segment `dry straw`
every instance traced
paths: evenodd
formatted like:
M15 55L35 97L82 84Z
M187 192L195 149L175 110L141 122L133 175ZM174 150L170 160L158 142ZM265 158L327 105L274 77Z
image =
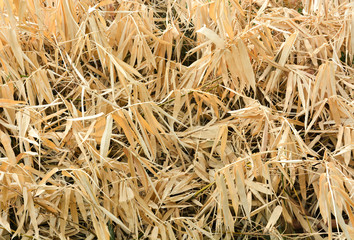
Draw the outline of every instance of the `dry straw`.
M351 0L244 0L115 1L69 0L0 0L0 239L85 239L354 239L354 161L354 73L353 69L354 33L354 6Z

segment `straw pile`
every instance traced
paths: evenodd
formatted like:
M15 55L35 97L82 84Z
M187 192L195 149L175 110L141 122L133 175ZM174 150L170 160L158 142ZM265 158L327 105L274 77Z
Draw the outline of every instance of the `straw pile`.
M354 68L354 6L351 0L257 0L249 1L221 0L135 1L49 0L1 0L0 5L0 203L0 235L2 239L123 239L279 239L287 238L336 239L354 239L354 162Z

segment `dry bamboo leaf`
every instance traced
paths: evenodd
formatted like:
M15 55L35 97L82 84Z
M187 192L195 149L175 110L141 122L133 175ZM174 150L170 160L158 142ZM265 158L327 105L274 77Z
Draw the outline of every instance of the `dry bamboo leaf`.
M6 99L0 98L0 106L5 108L6 107L13 107L14 105L26 103L23 101L17 101L10 99Z
M215 6L215 2L213 2L209 4L209 14L210 18L214 21L216 21L216 15Z
M111 134L112 136L112 128L113 120L111 114L107 116L106 123L106 124L104 132L102 136L100 150L100 155L103 159L107 157L110 144Z
M69 121L81 121L94 119L100 117L104 115L104 113L102 112L100 113L95 115L83 117L73 118L66 119Z
M97 233L97 238L100 240L108 239L109 237L109 233L107 228L105 224L100 224L97 218L97 215L93 209L92 207L91 209L91 217L93 225Z
M5 149L6 154L9 161L9 164L15 166L17 162L16 159L16 157L11 145L11 140L9 136L2 131L0 129L0 140Z
M248 53L247 52L247 48L243 41L239 38L237 40L237 46L240 54L241 55L237 57L240 57L242 63L243 69L243 71L247 79L248 83L249 84L250 84L253 90L256 91L256 83L254 74L253 70Z
M334 97L330 97L328 101L330 108L330 110L332 117L334 120L337 126L338 124L338 127L341 123L341 115L339 111L339 107L337 103L337 99Z
M112 114L112 116L116 123L120 126L121 126L126 135L129 142L133 147L135 144L135 143L134 139L138 141L138 138L133 130L133 129L130 128L128 123L125 118L122 117L117 114Z
M87 214L83 199L81 195L78 191L74 191L75 194L75 198L78 206L80 210L81 215L82 214L84 221L87 221Z
M196 32L204 35L216 45L216 47L221 48L219 49L224 49L225 45L224 44L223 38L222 40L215 32L208 28L204 26L202 28L197 31Z
M275 225L279 218L283 210L282 206L277 206L273 211L264 230L264 232L267 232Z
M255 190L259 192L261 192L265 194L270 194L268 195L272 194L272 191L264 184L259 183L247 180L245 180L245 182L250 188Z
M130 229L125 226L121 220L120 220L116 217L110 212L106 209L100 206L100 208L104 214L105 214L112 220L120 226L126 233L130 233L131 232Z
M228 199L229 194L227 190L223 175L220 174L220 175L216 177L216 182L220 189L221 205L221 206L223 213L225 225L231 230L234 226L233 220L231 215L230 210L228 206Z
M9 43L19 64L21 69L24 70L24 66L23 53L21 47L17 39L16 33L14 28L8 30ZM8 2L7 0L6 2Z
M233 5L234 3L236 7L243 17L244 15L245 17L245 14L243 10L238 1L234 0L232 1Z
M167 45L171 45L172 44L168 42L161 39L157 37L147 29L143 26L141 25L140 24L139 29L151 37L155 40L157 41L161 44Z
M39 185L44 185L49 178L58 171L58 168L54 168L46 174L38 184Z
M239 164L234 167L234 169L236 176L236 184L238 193L240 197L241 204L244 210L245 214L250 221L250 214L251 208L250 208L247 200L245 187L244 178L244 173L242 169L242 165Z
M307 127L305 133L306 135L310 129L317 120L320 114L321 114L324 107L327 102L327 99L324 99L324 102L323 100L320 106L317 110L312 118L311 122L310 123Z

